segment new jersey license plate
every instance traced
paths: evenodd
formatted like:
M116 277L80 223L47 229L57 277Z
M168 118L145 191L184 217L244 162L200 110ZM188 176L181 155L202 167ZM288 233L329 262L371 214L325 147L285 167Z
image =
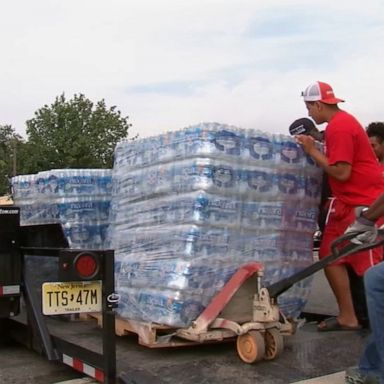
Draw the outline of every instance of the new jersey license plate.
M96 312L100 312L102 309L102 296L101 281L82 282L51 282L43 283L42 288L42 309L44 315L53 315L77 313Z

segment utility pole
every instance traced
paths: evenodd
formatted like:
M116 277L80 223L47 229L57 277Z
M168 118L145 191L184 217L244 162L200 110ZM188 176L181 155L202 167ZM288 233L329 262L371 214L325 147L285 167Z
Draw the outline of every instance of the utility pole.
M13 176L16 176L17 174L17 149L16 140L14 137L13 142L13 159L12 172Z

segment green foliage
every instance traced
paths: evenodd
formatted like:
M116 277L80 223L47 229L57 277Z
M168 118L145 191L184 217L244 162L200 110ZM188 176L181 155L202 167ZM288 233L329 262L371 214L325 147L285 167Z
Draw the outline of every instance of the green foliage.
M26 122L27 126L26 132L29 140L23 148L23 156L28 157L28 161L24 168L29 173L35 173L39 171L58 168L111 168L113 164L113 157L114 149L118 141L127 137L129 128L128 117L122 117L120 111L116 110L115 106L107 108L104 99L94 104L82 94L76 95L70 100L66 100L65 95L61 94L51 106L46 105L35 112L35 117Z
M18 157L17 153L23 144L22 137L15 133L15 132L11 125L0 125L0 195L8 194L9 190L9 179L13 174L16 170L17 166Z

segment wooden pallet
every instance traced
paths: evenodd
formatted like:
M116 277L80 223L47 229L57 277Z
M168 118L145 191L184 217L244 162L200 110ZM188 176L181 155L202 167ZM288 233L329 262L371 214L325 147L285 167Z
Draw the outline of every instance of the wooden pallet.
M175 337L176 329L168 326L150 322L145 322L133 320L123 319L116 315L115 320L115 332L117 336L138 335L138 344L148 347L153 348L170 347L190 345L194 345L199 343ZM84 320L95 319L100 327L102 326L102 315L99 313L88 313L86 314L81 314L79 319Z

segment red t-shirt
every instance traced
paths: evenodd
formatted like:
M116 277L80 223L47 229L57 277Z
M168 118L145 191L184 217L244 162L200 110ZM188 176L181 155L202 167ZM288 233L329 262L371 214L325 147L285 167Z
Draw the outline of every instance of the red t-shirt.
M352 166L350 178L344 182L339 181L329 175L329 182L333 196L341 200L346 204L354 206L363 205L370 205L384 190L384 180L382 176L382 171L371 146L367 135L365 131L358 121L351 115L344 111L339 111L331 120L328 124L325 131L325 153L328 159L329 165L333 165L339 162L344 162L348 163Z

